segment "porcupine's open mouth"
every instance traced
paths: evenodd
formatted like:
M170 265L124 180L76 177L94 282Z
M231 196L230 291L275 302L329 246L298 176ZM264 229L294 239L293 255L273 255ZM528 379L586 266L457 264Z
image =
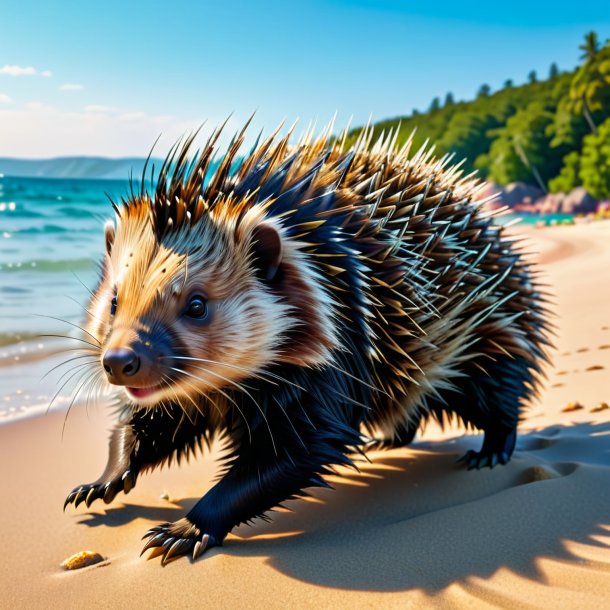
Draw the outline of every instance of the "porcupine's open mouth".
M125 386L126 391L129 396L137 400L142 400L148 398L160 390L162 386L158 385L157 386L145 387L129 387Z

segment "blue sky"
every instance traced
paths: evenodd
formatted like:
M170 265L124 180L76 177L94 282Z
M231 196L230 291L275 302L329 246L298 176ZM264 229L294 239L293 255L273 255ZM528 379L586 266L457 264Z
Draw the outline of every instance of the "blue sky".
M610 9L607 1L570 2L522 1L487 3L469 1L404 2L385 0L285 2L136 2L108 0L101 2L7 0L3 4L0 25L0 155L35 157L72 154L145 155L158 133L164 133L158 150L161 154L173 139L207 119L212 125L234 111L232 123L235 127L256 108L256 127L272 128L283 118L328 121L336 110L341 124L353 114L355 123L403 114L427 107L434 96L443 96L450 90L457 99L470 99L484 81L496 89L508 78L522 83L531 69L545 76L553 60L563 69L570 69L578 62L578 46L586 31L596 30L603 41L610 36Z

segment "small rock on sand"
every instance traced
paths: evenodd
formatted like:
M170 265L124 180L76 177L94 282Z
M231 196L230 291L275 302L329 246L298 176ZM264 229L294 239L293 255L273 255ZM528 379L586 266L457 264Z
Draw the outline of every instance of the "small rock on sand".
M577 402L572 402L562 409L562 412L565 413L572 412L584 409L584 407L581 403Z
M61 567L67 570L74 570L79 569L102 562L105 558L98 553L90 551L82 551L71 556L62 562Z
M166 490L164 490L160 496L160 499L165 500L169 500L170 498L169 492Z
M609 403L603 402L598 405L598 406L591 409L591 412L594 413L601 412L610 409L610 405L607 404Z
M586 371L593 371L604 370L604 367L600 365L594 365L587 368L586 367Z

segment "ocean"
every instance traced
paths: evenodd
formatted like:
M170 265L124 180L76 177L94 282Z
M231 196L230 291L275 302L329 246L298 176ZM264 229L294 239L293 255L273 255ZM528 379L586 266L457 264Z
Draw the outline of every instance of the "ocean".
M68 358L73 352L58 354L58 350L77 346L75 342L53 337L42 337L48 334L77 336L78 332L71 324L80 325L84 316L83 307L87 302L89 290L94 288L97 280L97 264L103 253L103 223L114 215L108 197L117 200L129 191L128 180L56 179L0 177L0 420L29 413L48 405L69 366L57 369L52 375L42 378L45 372ZM62 404L70 394L70 383L59 394L54 404ZM528 223L540 221L538 216L525 216L522 221ZM502 216L502 222L511 220L511 215ZM561 223L568 219L563 216L555 218Z
M51 179L0 177L0 421L48 406L64 368L59 368L56 374L40 379L51 368L74 353L57 354L58 350L77 346L76 342L42 335L52 334L78 336L78 331L69 324L81 325L89 289L93 289L97 280L97 264L103 252L103 223L114 215L108 197L116 200L128 192L128 181L77 179ZM65 401L70 389L69 383L55 401L58 405ZM68 322L61 322L52 318L62 318Z

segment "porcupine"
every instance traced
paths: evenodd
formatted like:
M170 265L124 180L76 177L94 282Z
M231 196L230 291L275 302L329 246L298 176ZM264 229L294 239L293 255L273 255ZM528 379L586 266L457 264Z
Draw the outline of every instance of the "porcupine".
M277 132L239 158L248 124L233 139L214 172L211 163L222 128L216 129L200 152L193 154L194 135L172 147L155 184L145 181L113 207L117 217L105 228L106 248L100 281L90 304L86 328L98 369L124 393L119 422L111 434L109 464L96 482L74 488L63 505L113 500L119 491L129 492L142 472L195 452L195 447L223 435L227 449L223 476L182 519L150 528L146 545L165 562L186 553L196 559L204 550L220 544L234 526L261 516L287 499L305 495L307 487L328 485L323 478L335 465L353 465L353 457L375 434L383 447L408 445L427 418L453 418L485 432L481 451L468 451L462 459L470 469L507 463L515 447L517 426L524 403L536 393L549 342L544 297L519 246L484 208L483 183L425 147L410 157L410 140L398 148L396 131L372 145L373 128L364 129L349 150L345 144L347 132L332 140L329 129L315 138L311 130L295 145Z

